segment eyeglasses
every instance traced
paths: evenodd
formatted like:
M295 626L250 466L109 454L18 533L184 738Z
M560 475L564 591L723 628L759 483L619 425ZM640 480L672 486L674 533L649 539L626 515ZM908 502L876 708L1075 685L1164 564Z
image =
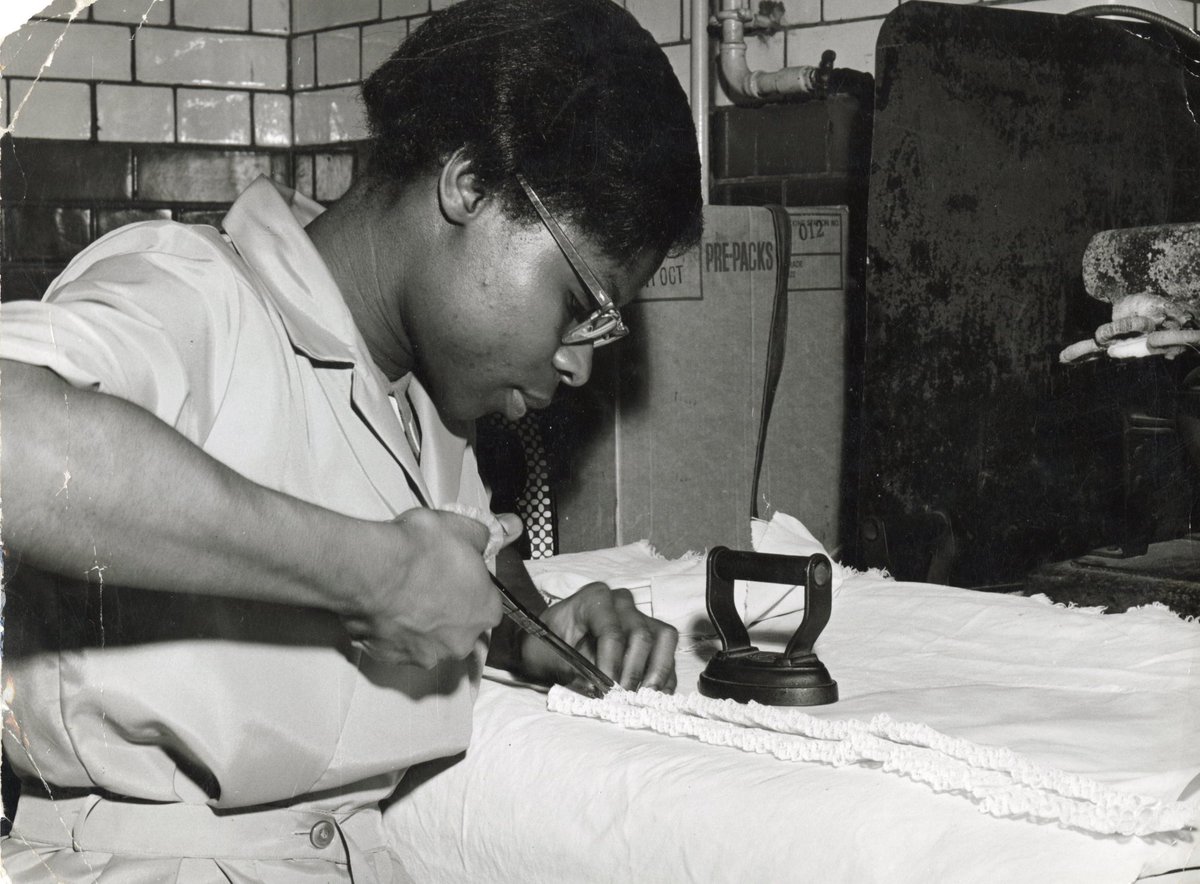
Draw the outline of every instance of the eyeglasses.
M612 299L605 291L594 273L554 219L523 175L518 173L515 177L534 207L545 226L556 242L582 283L595 308L587 317L573 326L562 336L561 341L565 346L590 342L595 347L602 347L627 335L629 331Z

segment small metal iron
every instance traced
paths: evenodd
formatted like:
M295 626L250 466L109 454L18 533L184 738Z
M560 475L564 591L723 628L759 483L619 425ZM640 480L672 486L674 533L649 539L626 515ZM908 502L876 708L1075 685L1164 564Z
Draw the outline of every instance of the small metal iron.
M838 701L837 684L813 651L814 644L830 618L832 594L832 565L827 555L787 556L714 547L707 557L706 605L708 613L721 638L723 649L711 660L699 678L699 693L709 697L782 706L824 705ZM732 584L738 579L805 586L804 618L782 653L762 651L750 644L749 634L737 612Z

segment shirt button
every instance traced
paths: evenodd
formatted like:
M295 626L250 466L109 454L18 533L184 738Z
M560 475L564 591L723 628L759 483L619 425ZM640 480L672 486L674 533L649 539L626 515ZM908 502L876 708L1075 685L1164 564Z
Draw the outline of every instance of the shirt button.
M334 839L335 833L335 827L333 823L327 820L321 820L314 825L310 831L310 841L315 848L322 849L328 847Z

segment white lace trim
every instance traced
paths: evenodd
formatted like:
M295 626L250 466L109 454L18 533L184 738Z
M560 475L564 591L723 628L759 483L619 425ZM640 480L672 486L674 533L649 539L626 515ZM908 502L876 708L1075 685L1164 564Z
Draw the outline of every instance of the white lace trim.
M1045 766L1005 748L985 746L943 734L923 724L895 721L882 713L869 721L820 719L793 707L775 707L708 698L696 693L669 695L646 689L634 692L615 689L602 699L590 699L557 685L547 696L550 711L612 722L628 729L644 729L671 736L687 736L709 744L735 748L745 752L770 755L781 760L818 763L837 767L853 764L874 767L925 784L935 792L957 794L974 802L980 811L997 817L1023 817L1100 834L1146 836L1195 828L1200 821L1200 800L1171 802L1118 790L1091 779Z

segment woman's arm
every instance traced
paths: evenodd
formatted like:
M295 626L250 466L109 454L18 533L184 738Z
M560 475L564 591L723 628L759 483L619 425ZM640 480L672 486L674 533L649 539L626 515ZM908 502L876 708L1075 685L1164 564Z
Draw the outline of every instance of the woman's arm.
M499 621L502 609L482 562L487 530L471 519L425 509L409 510L393 522L383 523L350 518L255 484L223 465L145 410L115 397L72 387L48 369L0 360L3 411L0 423L0 473L3 483L2 537L6 556L64 576L123 585L318 607L335 612L370 653L386 660L432 666L439 658L467 656L479 634Z

